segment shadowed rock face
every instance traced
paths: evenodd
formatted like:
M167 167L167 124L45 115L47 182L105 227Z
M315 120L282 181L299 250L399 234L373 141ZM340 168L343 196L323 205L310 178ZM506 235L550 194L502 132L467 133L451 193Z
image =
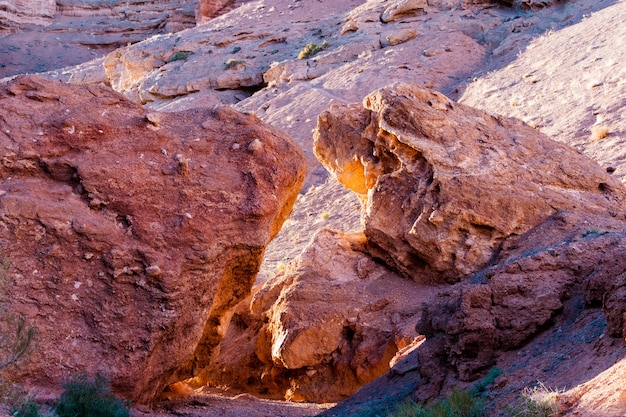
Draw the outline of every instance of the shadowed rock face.
M232 306L249 294L267 243L273 238L290 211L304 178L304 158L287 136L262 124L256 117L225 108L212 110L199 109L176 113L150 113L104 86L77 87L25 75L0 86L0 146L3 152L0 167L0 247L4 270L2 310L24 318L27 324L38 330L30 354L10 371L12 380L55 389L73 372L105 373L118 393L137 401L150 400L167 382L192 375L208 361L226 329Z
M622 336L623 317L626 307L619 297L624 294L626 265L624 261L625 222L623 215L618 218L569 212L559 212L526 234L508 241L497 263L442 293L425 305L422 319L417 329L427 336L430 351L445 352L445 366L454 370L459 379L466 381L472 380L494 365L497 351L505 351L521 347L534 336L550 325L569 299L577 299L589 306L602 306L608 322L607 336Z
M322 163L346 186L358 194L364 205L363 222L370 253L417 282L456 281L487 266L498 253L505 239L525 232L560 210L616 215L624 210L624 187L590 159L573 149L553 141L538 131L516 120L494 116L453 102L441 94L431 92L410 84L397 84L379 90L366 97L362 105L334 105L320 116L315 134L315 152Z

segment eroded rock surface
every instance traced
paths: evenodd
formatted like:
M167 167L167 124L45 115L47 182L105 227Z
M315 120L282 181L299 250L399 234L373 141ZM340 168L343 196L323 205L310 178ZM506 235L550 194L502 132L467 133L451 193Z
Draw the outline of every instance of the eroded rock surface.
M534 129L516 120L498 117L455 103L446 97L411 84L400 83L376 91L365 98L363 104L333 106L320 116L315 136L315 152L322 163L347 187L359 195L365 207L363 221L370 253L418 282L439 281L456 281L487 266L498 253L503 242L511 236L522 234L560 210L621 215L624 209L624 186L590 159L574 149L553 141Z
M206 376L211 383L275 398L286 398L300 401L333 402L343 399L352 394L362 385L371 381L390 369L390 362L395 361L423 341L423 337L417 334L413 325L421 315L421 301L434 296L437 290L402 278L376 262L365 253L365 237L361 234L348 235L328 229L322 229L312 240L300 257L288 264L282 274L267 282L240 306L217 360L207 371Z
M556 214L526 234L509 241L498 263L470 277L467 282L457 284L427 304L418 329L426 335L430 351L438 351L443 358L442 367L451 367L460 380L472 381L496 364L496 353L521 347L533 337L551 325L559 313L563 312L566 301L573 299L589 307L602 306L608 321L607 336L622 336L623 318L626 308L622 302L616 302L616 295L624 293L623 275L626 270L623 260L626 222L623 214L617 218L564 211ZM442 372L424 367L425 374ZM427 355L422 356L425 363Z
M288 215L304 178L304 156L286 135L264 125L258 118L226 108L169 113L149 112L102 85L79 87L25 75L0 86L0 143L2 147L0 205L0 251L4 268L4 311L20 316L38 332L29 354L9 373L12 380L55 390L70 374L102 372L110 377L116 392L136 401L149 400L174 378L190 376L207 361L226 330L231 308L250 293L266 246Z

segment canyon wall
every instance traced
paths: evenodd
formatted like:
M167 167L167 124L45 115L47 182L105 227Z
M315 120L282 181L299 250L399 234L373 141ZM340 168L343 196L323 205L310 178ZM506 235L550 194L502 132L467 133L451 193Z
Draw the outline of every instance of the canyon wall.
M55 0L18 0L6 1L0 1L0 35L16 30L19 26L28 24L43 25L50 24L56 10L56 4Z

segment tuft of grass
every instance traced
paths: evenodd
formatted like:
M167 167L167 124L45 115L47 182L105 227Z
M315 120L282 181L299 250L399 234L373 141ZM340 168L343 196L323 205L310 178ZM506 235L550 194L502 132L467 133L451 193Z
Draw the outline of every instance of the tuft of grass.
M224 67L226 70L230 69L235 68L245 63L246 62L242 60L230 59L224 63Z
M470 392L457 390L455 389L449 396L442 400L428 406L418 404L408 400L402 404L393 412L387 415L387 417L479 417L483 415L484 409L484 402L474 394Z
M540 381L538 385L532 388L525 387L513 408L509 412L511 417L560 417L560 394L558 390L553 390L547 387Z
M184 60L188 58L192 53L191 51L179 51L175 53L167 60L167 64L168 63L180 60Z
M60 417L129 417L129 411L127 403L117 398L110 393L108 381L101 375L97 375L93 380L82 374L64 384L65 390L61 396L55 408L56 414Z
M313 43L307 44L299 54L297 58L300 60L307 59L328 48L330 45L326 40L320 45Z
M586 230L583 235L583 237L586 237L593 234L597 234L600 233L598 229L596 228L593 228Z
M609 128L607 126L601 125L596 125L591 127L591 141L598 141L603 139L609 136L610 132Z

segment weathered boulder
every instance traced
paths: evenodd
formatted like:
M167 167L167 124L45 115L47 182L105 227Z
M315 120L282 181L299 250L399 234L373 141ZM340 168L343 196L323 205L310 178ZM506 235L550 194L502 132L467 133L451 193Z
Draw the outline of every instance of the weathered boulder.
M12 379L29 385L55 388L73 372L103 373L109 377L116 392L136 401L148 401L170 381L192 375L208 361L227 328L232 308L251 291L267 243L273 238L288 215L304 179L304 157L287 136L263 124L257 117L226 108L198 109L175 113L149 112L105 86L74 86L25 75L0 86L0 179L0 250L3 268L3 312L20 317L38 332L27 356L14 368L7 369Z
M362 234L347 235L328 229L322 229L316 234L300 257L288 264L283 272L273 279L266 282L257 290L252 298L241 305L215 362L206 370L206 379L215 385L222 385L268 397L319 402L335 402L353 394L361 386L373 380L389 370L391 360L395 362L424 339L415 332L414 324L421 316L421 301L433 296L438 290L402 278L376 262L364 252L366 240Z
M623 185L590 159L574 149L553 141L538 131L516 120L495 116L453 102L443 95L425 90L413 84L398 83L374 92L365 98L362 105L333 105L319 117L314 139L316 155L341 183L356 193L364 204L363 221L369 252L418 282L437 281L456 281L487 266L494 259L506 238L524 233L560 210L617 215L623 212L626 192Z

